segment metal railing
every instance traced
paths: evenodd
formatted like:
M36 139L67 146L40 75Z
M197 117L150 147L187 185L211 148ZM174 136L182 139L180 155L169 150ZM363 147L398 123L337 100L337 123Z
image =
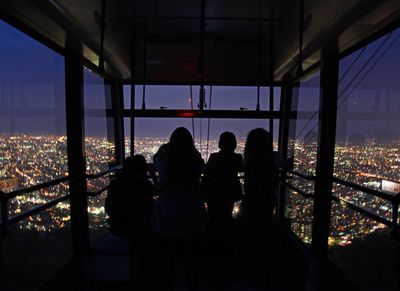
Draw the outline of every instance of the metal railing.
M87 179L91 180L100 178L112 173L114 173L117 171L122 170L122 165L118 165L113 167L98 173L94 174L87 174L86 177ZM109 189L109 185L107 185L103 187L96 191L86 191L86 195L89 197L95 197L108 190Z
M391 194L374 189L362 186L352 182L341 179L337 177L333 177L333 182L343 186L345 186L382 199L391 203L392 205L392 216L391 221L379 216L372 212L358 206L339 197L332 195L332 199L347 206L347 207L359 212L365 216L372 219L376 221L384 224L391 228L394 233L397 233L398 229L398 216L400 197L400 193L395 194Z
M1 216L1 223L0 223L3 233L4 234L8 232L8 227L11 225L21 221L26 218L48 209L56 205L62 201L68 200L71 194L68 194L50 201L37 207L35 207L25 212L11 218L9 218L8 205L10 200L18 196L30 193L47 188L53 186L61 184L68 181L68 176L63 176L58 178L45 182L28 187L15 190L11 192L4 192L0 190L0 194L1 208L2 209Z
M31 216L35 215L52 207L53 207L59 203L70 199L70 194L67 194L36 207L10 218L8 208L10 200L22 195L30 193L50 187L58 185L69 181L69 176L62 176L49 181L48 181L24 188L22 188L9 192L4 192L0 190L1 214L1 219L0 226L2 230L3 234L7 234L9 226L19 222ZM96 179L117 171L122 169L121 164L116 166L108 169L99 173L86 175L86 179ZM96 192L87 192L86 194L91 197L96 196L107 190L110 187L107 185Z
M400 193L394 194L390 194L385 192L370 188L348 181L341 179L337 177L333 177L333 182L340 185L383 199L391 203L392 205L392 216L390 220L386 218L382 217L377 214L362 207L356 205L344 199L339 197L332 194L331 196L332 200L337 202L344 206L361 214L375 221L383 224L391 228L392 232L397 233L399 229L398 221L399 213ZM314 198L315 193L306 192L300 189L287 181L290 177L285 176L289 174L293 175L308 181L314 181L318 178L313 175L309 175L292 170L286 171L281 169L280 171L284 176L280 184L282 184L306 198Z

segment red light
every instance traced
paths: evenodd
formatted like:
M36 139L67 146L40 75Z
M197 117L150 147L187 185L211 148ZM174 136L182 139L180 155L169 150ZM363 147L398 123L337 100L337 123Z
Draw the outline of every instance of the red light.
M194 113L188 112L184 112L182 113L178 113L178 115L176 116L181 117L187 117L185 118L190 117L194 117L195 115Z

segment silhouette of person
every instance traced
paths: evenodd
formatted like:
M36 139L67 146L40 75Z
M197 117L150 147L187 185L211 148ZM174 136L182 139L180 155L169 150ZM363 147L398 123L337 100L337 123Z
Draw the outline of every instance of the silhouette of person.
M154 211L153 221L156 232L160 237L162 250L165 280L164 290L173 290L174 280L174 270L175 262L179 262L182 266L185 273L188 290L195 290L197 283L197 270L198 264L196 260L199 250L199 241L205 230L205 222L206 218L204 202L200 189L200 176L204 168L204 162L194 145L193 139L189 131L185 128L179 126L172 134L168 143L161 146L153 158L155 166L159 174L159 197L156 201Z
M139 236L149 230L150 226L150 222L154 201L153 197L155 190L152 183L147 178L147 164L145 158L139 154L134 156L126 158L123 162L123 168L121 172L117 174L116 178L111 182L105 204L105 212L109 215L110 231L114 236L125 238L131 238L134 236Z
M242 219L254 225L262 224L271 220L273 211L273 196L277 173L277 169L275 159L272 148L272 138L269 132L261 128L256 128L249 133L246 143L244 154L244 170L245 174L244 183L244 190L245 194L241 205Z
M242 200L240 214L240 243L242 264L246 270L244 273L245 279L253 282L250 284L265 284L265 276L256 278L254 276L261 268L267 259L267 251L269 247L269 241L268 237L271 233L271 225L273 214L273 198L277 174L277 169L272 146L272 138L269 132L261 128L256 128L249 133L246 142L244 154L244 196Z
M155 189L152 183L148 179L148 169L145 158L141 155L137 155L127 158L123 162L123 169L111 183L105 205L106 212L109 216L110 228L111 235L131 240L131 267L132 283L135 290L146 290L150 276L152 267L150 262L152 261L151 248L153 241L151 233L150 223L154 201L153 196L155 193Z
M238 172L242 171L243 165L243 159L241 155L234 152L236 148L237 144L236 138L234 134L230 132L223 132L220 136L218 145L220 149L220 151L216 153L212 153L209 158L202 180L202 187L205 194L207 205L208 215L211 223L228 222L232 221L232 214L234 203L242 198L242 189L238 175Z

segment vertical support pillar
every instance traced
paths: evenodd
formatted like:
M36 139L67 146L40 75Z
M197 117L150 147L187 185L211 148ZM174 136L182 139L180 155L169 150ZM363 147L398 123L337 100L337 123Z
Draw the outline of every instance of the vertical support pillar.
M132 155L133 157L135 148L134 149L135 135L135 117L134 113L135 107L135 97L136 92L135 88L135 84L131 84L131 108L130 113L131 111L130 118L130 132L131 138L130 136L130 141L131 157Z
M392 227L391 225L392 233L396 236L398 236L399 235L398 230L398 220L399 214L398 216L399 207L399 203L398 201L394 201L393 203L392 201Z
M108 166L111 167L118 163L117 140L117 133L115 130L115 118L114 93L114 79L104 78L103 80L103 84L105 96L105 107L106 120L107 140L108 142L114 144L114 151L110 147L108 150L109 160L113 161L108 163Z
M324 281L325 270L324 265L326 261L328 249L328 238L330 229L331 203L334 163L334 156L336 132L337 107L338 87L338 62L337 45L334 43L324 47L322 51L322 60L320 84L319 134L318 137L318 146L316 172L315 195L313 213L313 222L311 252L311 257L309 273L308 290L322 290L327 281Z
M67 51L65 58L66 97L67 136L68 156L69 187L71 196L70 203L73 252L74 256L81 257L89 253L89 228L87 206L88 206L86 192L86 172L84 142L84 110L83 87L83 72L82 57L74 53Z
M123 91L121 83L119 81L113 80L111 84L111 89L112 107L114 126L115 147L116 161L117 164L121 164L125 156L125 147L124 134L123 111Z
M274 121L272 117L273 116L272 114L274 110L274 73L275 65L274 58L275 60L274 43L274 21L272 21L270 23L270 33L269 31L270 37L270 58L269 63L270 61L269 80L270 80L269 93L270 112L271 116L269 122L269 130L273 140L274 134ZM272 0L271 3L271 19L273 20L274 18L274 1Z
M2 223L0 231L0 239L4 238L8 233L9 216L8 209L8 205L9 205L7 197L6 199L6 194L2 191L0 189L0 193L1 213L1 221Z
M131 98L130 119L130 155L133 156L134 154L135 129L135 118L134 114L135 106L135 99L136 89L135 85L136 71L136 25L134 21L133 23L132 31L131 50L132 51L131 58Z
M280 108L280 112L279 135L279 142L278 146L279 156L287 160L288 152L288 147L289 125L289 116L291 107L292 91L292 87L286 85L281 89ZM282 222L285 216L285 205L286 191L286 187L281 184L278 200L277 216L278 220ZM281 179L286 180L286 173L281 174Z

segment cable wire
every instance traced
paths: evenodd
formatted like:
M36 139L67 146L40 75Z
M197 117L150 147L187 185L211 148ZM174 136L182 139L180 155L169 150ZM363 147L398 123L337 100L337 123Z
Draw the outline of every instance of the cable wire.
M354 77L347 85L338 95L338 99L339 101L342 97L344 93L353 83L372 60L383 46L384 46L392 34L393 33L389 33L387 37L385 39L376 50L372 54ZM302 128L295 138L296 140L303 133L306 128L316 116L319 112L317 109L311 116L306 123ZM314 130L317 125L318 124L314 125L310 131ZM357 58L356 57L357 62L358 60L361 55L359 54ZM353 63L349 66L353 66L355 62L353 60ZM348 70L344 73L347 74L349 70ZM343 76L339 82L343 80ZM343 101L341 104L345 102ZM364 49L366 48L365 46Z
M339 109L350 96L362 81L367 77L370 72L377 64L388 51L399 38L400 37L400 33L388 46L384 51L376 60L371 66L364 74L361 78L356 84L353 88L347 95L343 97L343 100L339 103L337 108ZM311 130L311 131L314 130L317 125L316 123ZM382 48L382 45L378 48L378 49ZM390 33L389 37L391 35ZM386 40L389 38L385 39ZM344 90L343 93L345 92Z
M192 85L190 85L190 96L191 110L193 110L194 109L193 104L193 98L192 89ZM192 117L192 133L193 139L195 142L195 130L194 117Z

